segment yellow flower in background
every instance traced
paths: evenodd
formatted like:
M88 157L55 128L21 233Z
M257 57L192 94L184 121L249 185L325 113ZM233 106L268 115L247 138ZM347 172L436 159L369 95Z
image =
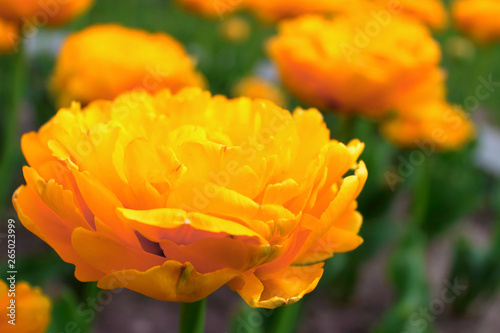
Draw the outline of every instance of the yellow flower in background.
M431 27L437 29L442 29L446 25L447 17L446 8L441 0L400 0L396 1L392 0L374 0L373 2L382 8L395 13L392 15L398 15L402 13L421 21Z
M454 20L459 29L471 36L478 41L482 43L496 41L500 40L500 0L458 0L453 3L453 14Z
M463 110L446 102L446 73L437 67L435 70L427 73L413 85L396 92L398 98L394 100L394 114L383 120L380 128L382 133L386 138L397 146L404 148L423 148L437 150L454 150L459 149L469 142L474 136L474 126Z
M430 26L437 29L443 28L446 22L446 10L441 0L403 0L399 1L389 0L317 0L313 1L309 0L176 0L180 5L193 12L209 17L214 17L218 16L222 19L225 15L233 13L242 9L250 11L265 22L272 23L278 22L284 19L294 18L305 15L327 15L371 10L377 12L387 10L391 16L397 16L404 14L421 21Z
M243 42L248 39L251 33L251 27L247 20L241 17L230 17L225 19L221 22L219 27L219 31L222 37L231 42L238 43Z
M23 225L54 248L64 261L74 264L76 277L81 281L98 281L98 286L107 289L124 287L160 300L190 302L204 298L224 284L235 290L250 306L270 308L293 303L315 288L322 274L323 261L338 252L352 251L363 242L358 234L363 218L357 210L356 199L366 182L367 172L364 163L356 161L365 146L356 139L346 145L333 140L318 110L296 110L292 115L269 101L244 98L229 100L222 96L213 96L196 88L186 88L175 95L166 90L154 95L143 92L126 93L113 101L96 101L82 110L77 103L60 111L36 133L23 135L22 148L29 165L23 169L27 185L20 187L14 195L13 202Z
M57 61L52 80L52 89L56 96L60 106L69 106L73 100L85 104L97 99L112 99L124 92L136 89L141 89L154 92L167 88L175 92L187 86L203 87L206 81L201 74L196 71L194 61L189 57L184 48L178 41L164 33L151 34L145 31L127 28L117 25L94 25L69 37L63 46Z
M326 110L337 111L346 114L356 113L373 117L380 117L388 113L401 98L399 94L423 79L436 70L441 58L439 46L432 38L427 28L415 21L398 16L387 18L380 17L372 12L360 12L329 19L317 16L308 16L284 22L279 26L279 34L271 39L268 44L268 52L277 65L284 85L296 96L306 104Z
M242 8L247 0L176 0L179 5L186 9L190 11L204 16L209 18L218 17L222 18L227 15L231 15L232 13L236 12Z
M281 107L287 107L287 100L283 92L277 85L270 81L258 76L250 76L244 78L238 82L233 88L233 96L238 97L248 97L252 99L266 99L271 101Z
M468 118L465 112L459 107L450 105L443 101L432 101L414 105L410 105L398 112L396 117L383 123L381 127L382 134L390 141L399 147L410 148L426 147L433 150L456 150L461 148L471 140L473 139L475 131L473 123Z
M14 287L0 279L0 315L2 319L0 322L0 331L3 333L43 333L47 330L51 317L51 303L49 298L43 294L39 287L31 287L27 282L18 282ZM13 303L15 306L15 316L10 316ZM8 323L15 318L14 325ZM14 303L10 302L14 299Z
M313 1L309 0L246 0L245 6L263 20L267 22L276 22L284 19L293 18L309 14L330 14L347 12L360 10L366 6L368 2L361 0L317 0Z
M13 22L7 21L0 18L0 54L5 53L9 53L15 50L18 44L19 34L19 28L17 24Z
M451 36L446 39L444 46L448 54L456 58L465 59L470 60L474 58L476 54L476 47L471 40L468 39L461 36Z
M19 21L30 26L47 25L61 25L73 19L88 9L94 2L94 0L8 0L2 0L0 3L0 17L15 21Z

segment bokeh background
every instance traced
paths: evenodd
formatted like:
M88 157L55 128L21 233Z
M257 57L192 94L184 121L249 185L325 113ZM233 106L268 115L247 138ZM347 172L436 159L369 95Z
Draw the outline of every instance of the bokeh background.
M324 275L317 289L290 309L254 310L243 304L238 295L224 288L209 297L206 332L279 332L314 332L336 332L340 333L375 332L413 332L498 332L500 304L500 225L500 86L496 86L479 106L467 111L477 127L477 139L459 151L425 154L426 166L411 164L403 180L394 190L387 182L387 171L400 173L401 161L408 161L412 151L399 149L382 139L373 121L357 118L353 136L367 144L362 157L369 169L369 180L359 200L359 209L365 218L361 233L366 242L352 253L337 254L327 262ZM189 12L169 0L98 0L89 12L62 28L52 29L41 27L37 34L25 41L25 55L28 65L23 76L13 81L14 55L0 55L0 115L2 119L2 141L17 125L16 143L22 133L37 129L55 114L56 106L48 84L61 44L68 35L94 23L117 23L154 32L163 31L178 39L197 62L197 67L207 78L211 93L233 96L235 85L244 77L255 74L280 86L278 75L265 53L264 42L277 31L275 27L261 23L250 14L238 12L238 28L228 15L210 20ZM176 332L178 325L179 305L157 301L127 290L103 293L92 283L82 284L74 278L72 265L64 263L52 249L17 223L18 279L40 286L53 301L53 316L49 332ZM443 52L442 68L447 72L448 101L464 106L468 97L475 96L483 78L500 82L500 44L478 45L461 34L450 24L447 29L433 33ZM2 196L0 217L0 275L6 272L6 232L8 218L18 219L9 199L16 187L24 183L20 167L25 163L18 145L9 155L15 166L1 175ZM412 194L423 172L427 172L427 209L421 235L408 237L407 222L411 213ZM13 123L6 111L17 83L25 87L20 97L21 103ZM451 285L463 285L454 301L439 307L442 292ZM339 133L342 119L336 114L324 114L333 137ZM290 111L301 104L282 89ZM243 29L243 37L234 39L227 30ZM412 321L418 325L406 325Z

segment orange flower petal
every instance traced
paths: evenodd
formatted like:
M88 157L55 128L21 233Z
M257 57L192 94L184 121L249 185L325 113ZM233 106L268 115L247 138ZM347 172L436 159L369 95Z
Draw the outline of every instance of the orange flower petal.
M239 237L235 239L226 237L222 238L210 238L206 237L186 245L179 245L169 240L164 240L160 241L160 245L165 255L168 260L174 260L182 263L189 262L195 267L198 272L203 273L213 272L225 268L231 268L240 271L246 271L256 266L265 260L269 254L271 246L267 244L262 245L249 242Z
M63 220L57 215L28 187L20 187L14 195L13 202L20 219L24 226L43 240L53 248L64 261L75 265L75 276L81 281L94 281L102 277L102 273L91 266L81 259L71 245L71 236L74 229L77 225L68 224L66 220Z
M72 171L82 195L82 196L92 213L102 221L109 225L125 243L136 248L140 248L139 242L134 234L132 229L119 218L116 211L117 208L123 207L121 203L112 192L95 179L91 177L88 172L84 172Z
M323 273L323 263L314 265L301 267L289 267L285 270L280 272L265 280L261 280L258 275L253 273L247 274L244 286L240 287L235 283L230 285L233 290L237 291L244 300L252 307L268 308L271 309L284 305L289 305L298 301L306 294L312 291L317 285Z
M164 257L148 253L140 249L132 248L109 237L99 233L81 228L77 228L72 234L71 243L76 251L83 260L97 269L106 274L127 269L135 269L143 271L155 266L160 266L166 261Z
M151 268L143 272L133 269L120 271L109 274L103 278L98 283L98 287L105 289L126 288L159 300L175 302L193 302L198 301L206 297L230 281L244 278L242 274L234 270L227 268L214 272L203 274L198 273L190 263L183 264L176 261L166 261L163 265Z

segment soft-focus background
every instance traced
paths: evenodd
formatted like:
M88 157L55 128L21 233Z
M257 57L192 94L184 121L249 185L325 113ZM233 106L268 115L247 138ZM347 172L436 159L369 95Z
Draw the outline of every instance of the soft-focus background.
M362 157L371 175L358 203L365 220L361 232L365 242L360 248L348 254L337 254L327 262L324 275L318 288L293 307L295 315L282 316L282 310L250 310L237 295L225 287L209 297L206 332L277 332L273 325L287 319L297 332L400 332L397 323L398 313L409 313L408 320L418 321L412 332L498 332L500 304L500 227L496 226L500 221L500 86L493 86L487 98L481 98L480 105L468 111L477 128L477 140L458 152L426 154L430 178L428 185L428 211L424 222L425 239L410 239L403 237L409 214L412 188L419 180L420 163L408 163L411 152L394 147L382 139L371 120L357 119L354 135L367 144ZM48 87L58 50L67 35L91 24L113 22L154 32L163 30L178 39L197 62L198 69L206 76L212 93L233 96L235 83L248 75L257 75L279 84L279 79L264 50L264 41L275 32L275 28L261 23L247 13L236 14L241 20L234 25L229 16L209 20L186 11L170 0L97 0L90 11L63 28L53 29L40 28L38 33L24 42L28 65L18 118L20 134L37 129L55 113L57 107ZM17 259L18 278L39 286L53 299L53 317L49 332L176 332L178 324L179 305L157 301L127 290L103 294L93 283L81 284L74 278L72 265L64 263L52 249L17 223ZM447 83L451 102L463 105L489 77L500 83L500 43L479 46L451 27L435 34L444 52L442 66L448 73ZM6 271L6 227L8 218L18 219L9 198L17 186L24 183L20 167L25 163L18 149L9 156L18 165L10 173L1 175L2 198L0 216L0 270L2 278ZM1 55L0 60L0 115L2 119L2 140L10 129L5 115L13 88L11 77L13 55ZM326 113L325 118L334 138L342 121L337 115ZM404 176L398 187L394 190L387 184L387 172L403 172ZM442 302L442 296L451 286L459 286L454 302ZM396 290L412 290L405 302L400 302ZM391 265L395 250L407 267ZM427 305L411 301L428 292L430 296ZM290 111L300 104L291 96L286 95ZM227 36L235 29L243 29L244 38ZM424 253L413 242L425 242ZM417 261L423 261L425 265L412 265ZM398 286L398 281L406 281L404 286Z

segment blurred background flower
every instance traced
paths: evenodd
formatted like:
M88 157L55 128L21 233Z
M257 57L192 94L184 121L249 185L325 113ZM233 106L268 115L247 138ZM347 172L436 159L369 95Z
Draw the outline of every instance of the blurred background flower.
M241 9L248 0L176 0L180 5L188 10L193 12L204 16L208 18L213 18L217 17L222 18L226 15L229 15L234 13Z
M246 7L252 11L259 18L266 22L276 22L285 19L298 17L303 15L322 14L322 15L344 13L359 10L368 5L363 1L355 0L351 1L337 0L320 0L316 1L298 0L290 0L292 1L280 0L269 1L263 0L245 0Z
M0 328L3 333L43 333L47 331L51 318L51 300L45 295L44 295L39 287L33 287L25 282L19 282L13 285L5 283L3 280L0 280L0 314L2 318L0 322ZM12 304L14 304L14 311L11 313ZM13 317L8 316L13 313Z
M222 21L220 27L220 34L226 39L231 42L240 43L246 41L251 33L251 27L249 23L244 18L240 17L231 17Z
M418 20L435 29L443 29L447 22L447 11L443 2L439 0L419 0L421 1L407 0L396 1L390 0L374 0L373 2L379 5L382 9L398 15L403 14Z
M97 99L112 99L124 92L139 89L153 92L168 88L174 92L189 86L205 87L205 79L195 68L195 61L189 57L184 48L178 41L164 33L151 34L145 31L126 28L118 25L95 25L71 36L65 43L62 48L56 64L52 80L52 88L58 100L59 106L69 106L73 100L86 104Z
M359 114L379 118L387 114L395 106L395 100L401 98L439 65L441 55L439 47L425 27L411 20L395 16L386 27L382 28L368 12L357 12L328 19L316 16L304 17L282 23L277 36L272 38L268 44L269 53L279 69L284 85L304 103L325 110L334 111L346 114ZM375 35L359 29L373 22L378 29Z
M275 103L279 106L286 108L287 104L286 96L281 88L274 83L262 77L256 76L250 76L244 78L235 85L231 94L236 97L241 97L245 96L254 99L265 99L271 101Z
M500 11L500 1L496 0L456 0L453 5L453 17L458 28L478 41L478 42L483 43L500 40L500 20L498 20L498 15Z
M0 53L8 53L14 51L17 47L19 36L19 28L17 24L0 18Z
M81 14L93 4L94 0L67 0L63 1L41 0L27 0L23 1L11 0L2 0L0 3L0 17L26 25L28 30L40 25L44 26L47 25L53 26L63 24Z
M464 111L445 102L436 100L431 102L425 102L421 104L408 105L406 108L401 109L398 116L384 122L381 128L382 133L391 141L396 145L406 148L418 148L418 144L423 144L432 145L435 149L442 150L453 150L460 149L472 139L474 134L474 126Z

